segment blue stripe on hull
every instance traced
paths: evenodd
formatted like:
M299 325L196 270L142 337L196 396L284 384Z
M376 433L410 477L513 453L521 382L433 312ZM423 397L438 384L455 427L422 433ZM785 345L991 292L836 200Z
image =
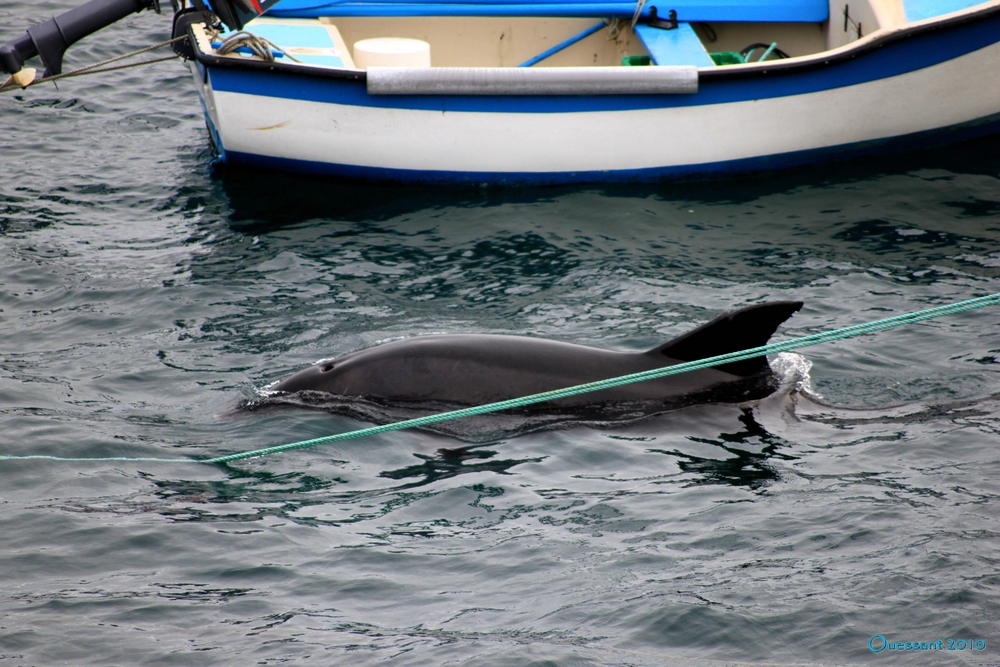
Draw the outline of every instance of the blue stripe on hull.
M577 5L567 4L460 3L449 3L423 5L416 3L380 4L360 3L340 3L315 9L284 10L281 5L268 12L268 16L279 18L362 17L413 17L418 16L445 17L584 17L603 18L608 17L631 18L635 10L635 3L620 2L585 3ZM782 6L781 2L759 7L742 3L716 3L709 5L702 3L690 3L686 8L683 3L675 8L683 20L697 22L821 22L829 18L829 9L825 4L811 3L798 6ZM648 7L641 15L649 17Z
M212 90L287 99L368 107L442 111L509 113L557 113L685 107L784 97L837 88L893 77L960 57L1000 41L1000 18L999 14L952 29L928 32L859 54L856 58L829 66L791 72L776 69L763 75L728 78L702 77L698 93L691 95L498 96L369 96L363 82L269 72L222 68L210 68Z
M631 18L636 10L636 2L607 0L469 0L284 0L267 12L273 17L302 18L357 16L371 17L402 16L535 16L545 17L562 16ZM668 8L676 10L682 21L796 22L822 22L830 16L827 0L756 0L749 2L742 0L671 0ZM642 7L642 16L648 17L653 3ZM661 7L661 15L667 15L667 7ZM958 0L937 0L954 2Z
M279 158L230 151L226 153L226 165L269 169L369 181L462 185L550 185L575 183L650 182L730 176L741 174L797 167L836 160L922 148L932 148L993 134L1000 133L1000 113L984 119L956 126L895 137L839 146L706 164L623 170L532 173L424 171L367 167Z

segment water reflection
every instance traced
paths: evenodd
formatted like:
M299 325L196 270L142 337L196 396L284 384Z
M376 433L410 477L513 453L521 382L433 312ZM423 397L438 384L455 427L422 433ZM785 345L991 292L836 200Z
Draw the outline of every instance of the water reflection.
M147 489L127 496L68 499L61 505L68 512L125 515L156 513L173 522L225 522L247 524L274 519L310 526L361 523L395 515L404 508L439 495L483 486L482 473L498 475L492 486L500 496L508 489L535 488L541 479L545 489L577 485L569 477L615 481L619 464L614 453L598 450L598 438L576 450L552 447L554 440L539 435L520 442L440 447L432 454L415 451L403 454L417 459L411 464L399 465L399 450L376 457L376 461L331 459L311 460L310 471L274 472L254 462L231 463L211 468L222 473L222 477L203 479L163 478L139 471L136 475L150 484ZM670 424L687 430L698 424L698 430L718 435L684 435L683 442L701 445L695 453L682 445L672 449L642 448L637 451L668 456L684 474L656 474L657 483L677 486L726 485L757 490L781 479L771 460L798 460L789 452L794 446L761 426L752 409L717 405L711 409L693 408L675 413L679 418L611 427L618 441L644 441L649 438L632 436L651 432L670 433ZM547 493L539 493L534 501L518 506L516 513L538 511L557 512L545 521L574 523L580 510L576 499L560 509L552 505ZM525 478L517 469L524 464L545 464ZM576 434L554 442L580 442ZM379 464L378 459L397 461L392 467ZM583 470L578 466L581 460L590 461ZM462 481L470 473L476 483ZM428 435L431 441L443 440L440 436ZM588 430L578 424L577 434ZM620 462L627 465L627 455Z
M404 492L463 475L486 472L509 476L513 467L526 463L541 463L546 456L496 459L497 451L471 447L441 448L433 455L413 453L420 463L382 471L375 477L393 480L407 480L403 484L382 488L372 484L374 478L354 484L340 476L325 477L297 472L273 473L257 468L241 468L229 463L218 467L226 472L227 480L207 480L160 479L141 473L153 486L153 494L159 502L142 499L124 500L113 505L66 508L78 511L106 511L114 513L157 512L174 521L225 521L254 522L270 516L306 524L351 522L370 518L400 507L400 498L413 496ZM300 509L333 503L352 507L373 502L385 504L387 510L373 514L368 509L338 521L328 521L296 514ZM350 462L337 460L328 462L342 468ZM232 512L213 506L231 506Z
M778 471L769 463L769 459L794 460L799 458L779 450L790 448L790 443L768 432L756 419L752 410L745 407L738 418L743 428L733 432L724 432L713 438L689 436L688 441L710 445L729 455L726 459L704 457L676 450L653 449L649 451L676 457L678 468L692 476L685 481L689 485L711 485L716 484L747 487L756 490L781 479Z
M898 406L888 406L875 410L864 408L854 408L830 405L815 399L810 401L809 412L802 411L798 416L801 420L826 425L841 431L849 431L857 427L886 425L917 426L944 422L962 425L974 424L979 428L994 433L998 431L997 416L1000 412L1000 394L995 393L983 398L928 404L905 404ZM986 361L979 359L974 362L993 365L995 361Z
M922 257L932 253L939 259L946 259L954 255L956 249L960 248L973 252L986 252L995 249L995 241L976 233L976 227L964 225L955 233L949 230L924 230L898 221L873 219L855 221L831 236L833 239L867 251L874 255L912 253L918 253ZM1000 206L1000 202L994 202L994 206Z
M356 222L365 221L385 221L416 212L449 208L479 208L549 200L567 188L496 188L392 185L338 180L314 176L224 168L216 171L216 179L220 183L232 209L229 219L233 227L245 233L261 233L315 219ZM275 192L283 193L282 197L274 197Z
M421 459L422 463L380 473L380 477L397 480L413 478L418 480L394 489L399 490L423 486L441 480L468 473L489 472L500 474L512 474L508 471L515 466L525 463L535 463L543 461L545 457L518 459L503 459L491 460L498 452L470 447L462 447L454 449L439 449L434 457L414 452L415 457Z
M649 184L589 184L573 186L519 187L419 186L347 181L322 177L226 167L216 169L214 174L231 206L230 224L246 233L260 233L312 219L351 221L383 221L430 209L487 207L548 202L582 191L596 192L605 197L689 201L705 203L746 203L768 196L804 188L854 182L895 174L913 173L922 170L943 170L964 174L1000 175L1000 138L996 136L959 143L943 148L929 148L888 155L878 155L837 162L727 179L723 182L716 178ZM960 203L967 215L981 216L996 210L997 202L986 201L978 203Z

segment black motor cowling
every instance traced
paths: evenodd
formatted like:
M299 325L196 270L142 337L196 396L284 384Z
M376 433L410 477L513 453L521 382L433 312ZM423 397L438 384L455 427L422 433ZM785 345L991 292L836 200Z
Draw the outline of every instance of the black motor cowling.
M225 25L232 30L240 30L247 22L260 15L278 3L280 0L207 0L212 10Z

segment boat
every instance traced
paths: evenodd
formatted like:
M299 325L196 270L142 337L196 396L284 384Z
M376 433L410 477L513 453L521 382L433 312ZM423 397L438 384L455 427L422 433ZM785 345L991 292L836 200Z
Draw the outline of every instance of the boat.
M173 47L187 59L220 164L378 181L453 184L527 184L645 182L755 172L968 140L1000 132L1000 0L709 0L280 0L174 0ZM75 40L134 11L159 8L157 0L93 0L61 17L31 27L26 36L0 48L0 66L15 77L39 53L48 74L59 69L63 52Z

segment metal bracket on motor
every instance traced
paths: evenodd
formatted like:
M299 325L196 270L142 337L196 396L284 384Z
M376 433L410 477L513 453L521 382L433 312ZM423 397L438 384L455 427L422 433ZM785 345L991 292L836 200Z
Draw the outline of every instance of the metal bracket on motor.
M672 9L669 11L667 20L657 16L657 9L654 5L650 7L649 19L643 22L652 27L667 30L678 29L677 11Z
M173 21L172 38L189 37L187 39L175 42L172 46L174 52L187 60L194 60L196 56L188 31L189 26L196 24L212 25L219 21L213 12L194 8L187 8L175 14Z

